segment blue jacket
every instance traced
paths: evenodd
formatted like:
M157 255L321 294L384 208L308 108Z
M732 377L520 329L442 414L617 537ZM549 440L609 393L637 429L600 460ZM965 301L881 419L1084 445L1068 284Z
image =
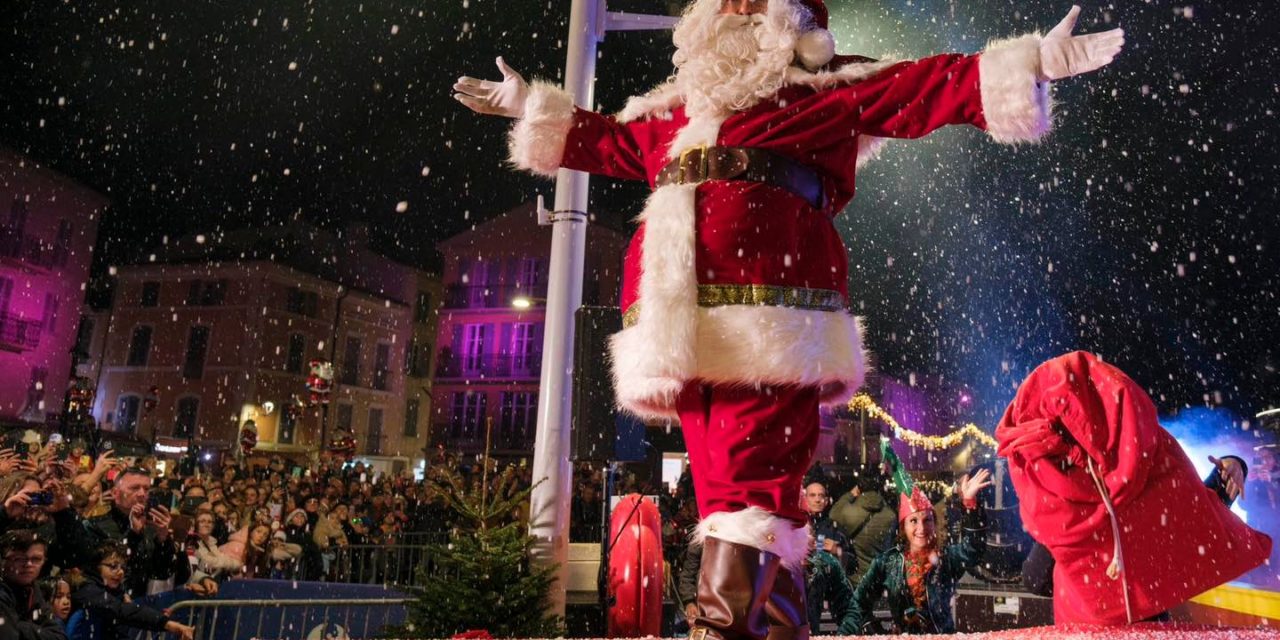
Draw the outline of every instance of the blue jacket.
M72 594L72 613L67 625L67 636L72 640L128 640L130 628L162 632L170 619L160 611L130 602L125 602L123 589L109 589L97 576L89 576L88 581Z

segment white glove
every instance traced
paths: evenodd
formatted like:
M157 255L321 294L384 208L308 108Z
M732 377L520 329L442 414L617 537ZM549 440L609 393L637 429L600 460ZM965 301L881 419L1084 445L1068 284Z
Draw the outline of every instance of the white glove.
M510 118L521 118L524 113L525 102L529 92L529 86L519 73L507 66L502 57L497 57L496 62L503 75L503 81L497 82L477 79L463 76L452 86L455 91L454 98L477 113L503 116Z
M1094 34L1073 36L1072 32L1081 9L1078 5L1072 7L1067 16L1042 39L1040 47L1040 81L1056 80L1093 71L1111 62L1120 51L1124 43L1123 29L1116 29Z

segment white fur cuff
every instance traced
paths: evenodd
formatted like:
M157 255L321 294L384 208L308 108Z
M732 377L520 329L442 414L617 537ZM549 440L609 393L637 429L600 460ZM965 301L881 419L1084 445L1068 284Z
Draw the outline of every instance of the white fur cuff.
M991 43L979 58L980 92L988 132L995 141L1003 143L1033 142L1045 135L1052 127L1051 113L1052 108L1048 82L1038 82L1040 37L1037 33Z
M575 106L571 95L556 85L536 80L530 87L530 94L526 100L524 117L517 121L509 135L509 161L516 167L545 177L554 178L561 162L569 132L573 124Z
M798 526L793 521L776 516L758 507L750 507L742 511L714 513L699 521L690 541L695 544L702 544L708 536L725 541L748 546L778 555L783 565L794 571L800 571L804 559L808 554L808 548L811 531L808 525Z

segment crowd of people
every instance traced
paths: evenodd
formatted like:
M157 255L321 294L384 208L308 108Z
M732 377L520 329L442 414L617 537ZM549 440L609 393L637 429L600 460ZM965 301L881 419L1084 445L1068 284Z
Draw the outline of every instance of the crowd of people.
M86 445L53 438L39 443L31 433L5 439L0 451L0 537L3 578L0 588L0 639L124 638L129 628L168 632L184 640L192 637L193 629L135 601L147 595L185 588L191 597L213 597L226 580L244 578L326 581L401 581L416 569L406 558L384 556L384 551L412 537L414 545L445 534L451 525L447 507L428 483L415 482L411 474L380 474L358 462L326 460L304 467L276 456L254 465L228 454L217 467L187 474L161 474L155 457L124 458L107 451L95 454Z
M959 476L954 483L907 481L906 485L895 485L882 465L865 466L838 473L816 464L804 478L804 493L800 497L813 536L803 568L805 616L798 626L808 625L816 632L825 615L840 636L885 633L954 633L957 627L950 604L962 575L983 560L988 519L977 495L991 484L989 471L981 468ZM690 533L698 524L696 504L687 473L670 496L663 496L666 554L683 615L688 622L703 614L696 599L703 547L688 543ZM1238 455L1211 459L1217 470L1203 481L1228 507L1243 495L1249 467ZM1033 542L1020 569L1023 589L1039 596L1052 597L1053 559L1046 548ZM1265 464L1258 471L1266 474L1273 465ZM1167 613L1151 619L1168 620Z
M826 611L840 636L886 631L873 614L883 593L887 593L892 629L899 632L954 632L954 623L946 607L928 611L928 597L913 598L913 590L926 584L919 566L913 569L912 560L928 569L930 553L941 567L942 579L927 582L935 603L950 602L950 593L965 570L977 562L982 555L986 516L976 502L977 491L988 486L986 470L960 477L952 488L933 483L925 496L924 483L906 492L906 501L877 464L838 474L816 465L805 478L802 502L812 532L811 545L803 567L805 615L800 623L816 630ZM682 546L673 567L676 575L676 587L685 617L690 621L700 614L696 595L703 548L697 545ZM696 525L696 508L684 508L682 512L694 519L689 528ZM685 505L695 503L691 495Z

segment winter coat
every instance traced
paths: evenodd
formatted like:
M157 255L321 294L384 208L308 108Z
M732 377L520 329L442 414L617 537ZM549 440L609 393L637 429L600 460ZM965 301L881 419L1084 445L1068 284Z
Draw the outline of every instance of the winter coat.
M17 633L16 637L20 640L67 640L67 636L62 627L62 623L53 616L51 609L37 587L18 588L0 580L0 614L5 621L12 620L16 622L13 626Z
M703 544L686 544L677 583L677 590L682 607L696 601L702 555Z
M840 549L840 555L835 557L840 561L846 575L855 567L857 561L852 549L849 538L839 529L831 518L824 514L811 515L809 521L815 539L820 536L825 540L832 540Z
M829 552L816 549L807 557L806 568L806 601L808 620L812 629L817 630L824 607L830 612L838 627L835 635L845 636L858 634L859 625L854 613L853 602L854 593L839 559Z
M867 491L854 498L851 493L846 493L830 509L830 518L848 538L857 562L850 576L852 584L858 584L874 559L893 544L892 539L897 527L896 512L889 507L882 494L877 491Z
M918 611L907 583L905 554L901 547L895 547L881 554L873 560L854 593L854 627L863 634L880 632L873 615L873 604L885 592L893 622L900 632L917 633L954 633L955 629L951 611L951 601L958 582L966 570L977 563L985 550L984 536L986 527L985 514L981 507L964 512L962 541L943 548L936 563L926 575L926 611ZM908 618L917 616L923 620L922 627L908 623Z
M310 532L309 525L297 526L290 524L285 526L286 542L299 546L301 554L301 563L298 573L298 578L302 580L317 580L323 571L323 566L320 554L320 549Z
M127 640L130 635L129 628L160 632L164 630L170 618L158 610L125 601L125 591L109 588L95 575L88 575L88 581L72 593L72 614L67 625L67 635L70 640Z
M196 548L197 568L200 573L219 581L238 574L243 564L242 559L224 552L220 549L214 536L210 535L199 541Z
M114 507L103 515L86 520L81 518L71 508L52 514L60 545L79 550L75 560L87 573L96 573L97 568L89 566L91 554L101 543L110 540L124 543L130 550L126 566L125 591L137 597L146 596L149 580L165 580L172 578L180 561L185 565L185 558L180 557L172 534L163 541L158 540L156 528L148 523L141 533L134 532L130 525L128 514Z

